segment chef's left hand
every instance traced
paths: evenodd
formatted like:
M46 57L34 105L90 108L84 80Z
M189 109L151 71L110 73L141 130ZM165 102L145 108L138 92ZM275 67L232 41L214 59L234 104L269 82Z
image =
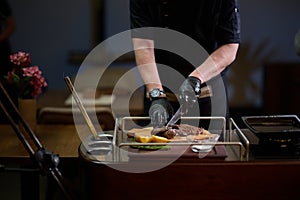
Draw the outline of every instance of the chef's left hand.
M151 119L151 122L154 128L160 128L164 126L173 114L173 109L167 98L158 98L151 101L151 105L149 111L149 115Z
M180 102L183 106L183 112L186 113L187 113L189 108L190 108L197 102L197 98L200 96L201 92L201 80L198 78L193 76L189 76L182 84L179 89L179 100Z

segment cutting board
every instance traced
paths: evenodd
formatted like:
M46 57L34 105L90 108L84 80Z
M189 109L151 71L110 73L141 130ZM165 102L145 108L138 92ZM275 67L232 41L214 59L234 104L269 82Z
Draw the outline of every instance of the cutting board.
M215 145L213 149L209 152L208 153L204 153L204 157L200 159L199 157L199 153L196 153L192 151L190 147L182 146L173 146L169 148L171 149L165 150L159 150L153 151L130 148L129 147L129 152L128 154L130 161L157 161L162 160L171 159L175 158L177 161L182 162L200 162L210 160L215 161L224 160L227 156L227 152L225 146L221 145Z

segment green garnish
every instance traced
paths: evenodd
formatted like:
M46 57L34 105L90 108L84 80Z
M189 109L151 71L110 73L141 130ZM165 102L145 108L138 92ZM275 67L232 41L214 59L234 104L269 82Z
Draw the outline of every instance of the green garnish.
M170 148L170 146L162 145L135 145L130 147L132 148L144 150L169 150Z

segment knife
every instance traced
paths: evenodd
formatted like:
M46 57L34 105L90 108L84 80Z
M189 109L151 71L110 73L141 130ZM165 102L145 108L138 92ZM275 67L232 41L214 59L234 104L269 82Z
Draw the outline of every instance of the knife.
M174 125L181 117L183 115L182 110L183 105L181 103L181 106L179 108L169 121L166 125L167 126L164 126L160 128L156 127L155 129L155 126L151 132L151 135L156 135L158 133L166 131L170 125L171 126Z
M174 125L181 117L183 113L182 112L182 105L183 107L182 103L179 108L176 112L172 117L168 123L167 123L166 127L168 127Z

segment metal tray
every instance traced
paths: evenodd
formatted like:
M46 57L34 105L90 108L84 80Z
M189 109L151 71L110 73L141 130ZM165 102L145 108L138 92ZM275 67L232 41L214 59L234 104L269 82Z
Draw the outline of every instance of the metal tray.
M246 116L242 117L242 119L246 125L260 140L260 142L267 142L265 141L274 142L285 142L292 141L297 142L297 141L300 135L300 122L299 118L295 115L274 115L270 116Z
M230 130L226 130L226 119L223 117L214 117L182 117L182 121L200 120L198 119L205 120L209 120L214 121L213 123L222 123L222 130L213 130L213 133L218 132L223 139L216 142L203 141L193 142L176 142L168 143L168 145L176 148L182 146L186 146L201 145L205 146L209 145L224 146L232 146L238 149L239 154L238 158L241 162L245 158L247 161L249 158L249 142L242 132L237 126L233 120L234 119L230 119ZM136 122L142 120L150 120L150 117L124 117L120 119L119 118L116 124L121 132L121 136L117 137L117 146L120 148L136 146L151 145L166 145L165 143L159 144L161 143L143 143L138 144L132 140L128 140L127 135L128 130L134 127L134 123L132 127L131 122L135 121ZM234 142L229 136L233 134L233 132L238 136L239 140ZM244 149L244 155L242 154Z
M80 146L80 154L83 158L96 163L100 162L103 163L121 163L130 161L129 157L134 153L136 149L131 147L140 147L144 145L151 146L165 145L166 143L136 143L133 138L128 138L128 130L136 127L139 122L145 120L149 122L150 118L148 117L123 117L121 118L116 118L115 128L113 132L108 133L112 135L112 141L109 137L109 141L95 140L90 135ZM172 142L167 144L170 147L175 150L185 146L193 147L195 145L205 147L212 145L215 145L212 151L208 153L204 152L194 153L192 157L188 151L185 155L184 160L185 162L188 158L188 162L194 161L198 162L200 157L207 154L210 159L204 161L214 161L222 159L228 161L234 161L241 160L239 161L249 160L249 141L231 118L229 121L229 131L225 127L226 121L224 117L182 117L183 120L202 120L207 119L217 121L223 124L223 128L219 132L222 139L221 139L216 142L203 141L199 142ZM137 159L142 156L147 155L149 159L163 158L173 156L172 149L168 155L163 150L158 154L162 154L157 157L150 158L148 155L156 153L154 152L144 152L144 154L135 154L133 158ZM223 154L224 146L225 148L225 154Z

